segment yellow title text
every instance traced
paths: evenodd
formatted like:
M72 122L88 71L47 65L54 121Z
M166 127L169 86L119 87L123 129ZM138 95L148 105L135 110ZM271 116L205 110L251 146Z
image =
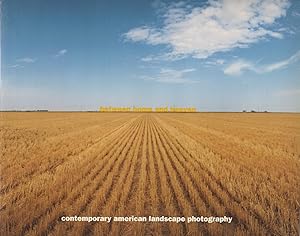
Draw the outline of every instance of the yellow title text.
M197 112L196 108L194 107L154 107L156 108L148 107L120 107L104 106L100 106L99 111L100 112Z

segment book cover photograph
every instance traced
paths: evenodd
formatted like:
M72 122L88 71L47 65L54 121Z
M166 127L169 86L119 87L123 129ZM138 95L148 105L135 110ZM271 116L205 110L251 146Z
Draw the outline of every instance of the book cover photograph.
M300 236L300 0L50 0L0 0L0 71L0 236L247 236Z

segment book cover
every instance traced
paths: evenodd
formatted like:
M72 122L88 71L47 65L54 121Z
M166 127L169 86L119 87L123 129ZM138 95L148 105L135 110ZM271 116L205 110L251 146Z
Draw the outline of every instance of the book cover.
M149 235L194 236L299 235L300 177L300 1L292 0L188 0L184 1L166 0L1 0L1 55L0 168L0 236L44 235L105 235L138 236Z

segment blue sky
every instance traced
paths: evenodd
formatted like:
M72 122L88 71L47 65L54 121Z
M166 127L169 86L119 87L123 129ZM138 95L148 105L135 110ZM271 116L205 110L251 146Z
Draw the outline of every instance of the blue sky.
M243 110L300 111L300 1L276 0L237 0L183 1L124 1L38 0L3 0L1 6L1 97L2 109L96 110L100 106L195 106L200 111L239 111Z

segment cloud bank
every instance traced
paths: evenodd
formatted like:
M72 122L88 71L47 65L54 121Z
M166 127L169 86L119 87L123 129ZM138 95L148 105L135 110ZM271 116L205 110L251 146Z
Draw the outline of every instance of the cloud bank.
M37 59L36 58L32 58L27 57L23 58L20 58L16 60L17 62L26 63L33 63L37 61Z
M285 68L286 67L291 64L295 63L300 60L300 50L293 55L287 59L270 64L262 65L263 66L256 65L252 62L240 59L228 65L224 70L224 74L231 75L235 76L243 74L246 71L253 71L257 73L266 73Z
M60 57L66 54L67 53L67 49L63 49L59 51L55 56L56 57Z
M192 6L181 3L173 4L165 8L161 14L163 21L161 27L153 27L146 25L134 28L123 35L127 41L138 42L142 42L151 45L165 45L169 48L169 52L157 57L150 57L146 60L157 59L175 60L190 56L194 58L206 58L218 52L225 52L237 48L243 48L266 38L283 38L283 31L271 29L277 19L286 15L286 11L290 4L287 0L210 0L206 5L198 6Z
M185 83L197 83L197 81L192 80L185 77L187 73L190 73L195 71L195 69L194 68L179 70L172 69L166 68L162 68L157 75L153 76L142 76L141 79L148 80L150 80L163 83L182 84Z

